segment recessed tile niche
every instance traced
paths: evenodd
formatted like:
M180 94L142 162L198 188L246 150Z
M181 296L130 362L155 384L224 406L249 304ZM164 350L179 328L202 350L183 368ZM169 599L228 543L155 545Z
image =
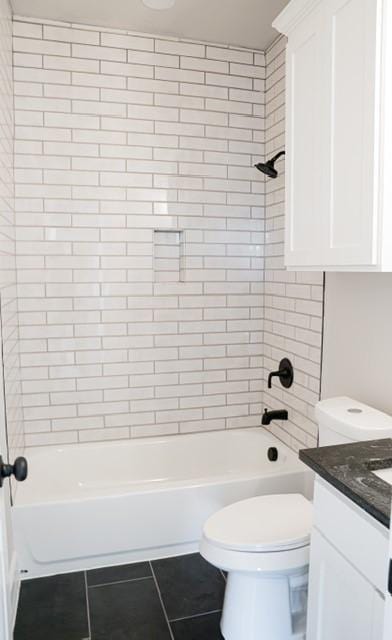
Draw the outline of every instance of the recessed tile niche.
M182 268L183 246L183 232L176 230L154 230L154 274L156 282L179 282L183 280L184 273Z

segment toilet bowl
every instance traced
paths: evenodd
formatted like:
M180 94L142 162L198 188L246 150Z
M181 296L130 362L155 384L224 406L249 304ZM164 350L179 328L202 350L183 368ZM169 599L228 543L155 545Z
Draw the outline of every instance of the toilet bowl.
M228 572L221 626L221 630L225 640L305 640L306 611L310 534L312 521L312 504L299 494L261 496L235 503L217 512L205 523L200 548L201 555L213 565Z

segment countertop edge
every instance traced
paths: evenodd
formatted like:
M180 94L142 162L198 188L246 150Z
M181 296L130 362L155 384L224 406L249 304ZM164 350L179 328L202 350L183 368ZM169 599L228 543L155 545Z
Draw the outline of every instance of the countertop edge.
M340 480L331 472L326 469L326 467L317 462L307 453L307 449L299 450L299 459L323 479L334 487L353 502L355 504L366 512L387 528L390 528L391 520L386 514L359 494L353 490L345 483ZM381 479L378 481L383 484L381 485L390 486Z

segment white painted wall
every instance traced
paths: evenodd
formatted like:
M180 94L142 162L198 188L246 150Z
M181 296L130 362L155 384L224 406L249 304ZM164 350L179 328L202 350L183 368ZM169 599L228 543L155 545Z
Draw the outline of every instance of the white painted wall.
M322 397L326 398L338 395L347 395L392 414L392 376L391 372L392 352L392 274L353 274L331 273L326 276L325 326L322 386Z
M290 0L205 0L179 0L170 8L162 11L152 10L146 7L141 0L70 0L10 0L15 16L25 16L42 20L65 21L78 24L83 23L108 29L113 28L126 29L141 33L156 34L165 37L177 36L186 39L220 43L224 46L229 44L247 48L264 49L278 36L272 24L275 18Z

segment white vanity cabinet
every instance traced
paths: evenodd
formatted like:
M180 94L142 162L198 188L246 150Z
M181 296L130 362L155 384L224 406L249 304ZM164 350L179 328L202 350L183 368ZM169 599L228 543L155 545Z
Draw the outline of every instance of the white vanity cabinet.
M309 616L307 636L308 640L347 640L351 638L358 640L380 640L382 637L384 601L381 595L346 559L337 549L315 529L312 538L312 567L310 591L312 596L309 600Z
M388 570L388 557L389 531L374 519L329 485L318 479L316 480L314 507L315 515L311 544L307 636L307 640L347 640L351 638L358 640L379 640L383 639L385 598Z
M386 592L385 608L384 625L384 631L383 640L391 640L392 636L392 530L390 531L389 550L389 567L388 582Z
M275 28L288 37L286 64L286 236L285 263L288 268L307 270L364 271L392 271L392 46L392 3L388 0L292 0L274 23Z

